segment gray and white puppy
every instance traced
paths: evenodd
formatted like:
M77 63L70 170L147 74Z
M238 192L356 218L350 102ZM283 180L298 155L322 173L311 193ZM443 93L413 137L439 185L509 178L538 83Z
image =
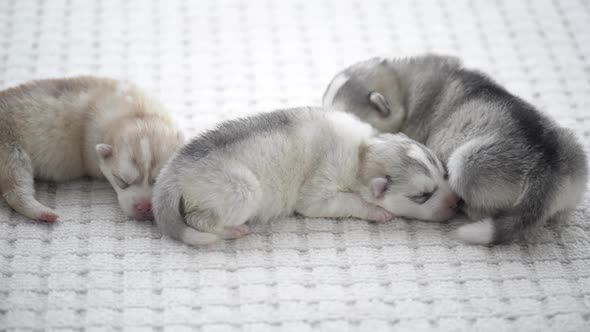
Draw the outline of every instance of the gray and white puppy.
M320 109L301 108L265 113L238 120L228 121L194 139L180 150L163 169L156 182L153 201L155 220L162 232L189 244L199 245L209 244L221 238L236 238L248 233L247 221L265 222L296 213L309 217L353 217L378 222L384 222L398 216L437 221L447 220L454 215L458 197L448 188L442 163L424 146L402 135L380 134L371 126L344 112L326 112Z
M466 203L464 209L469 218L477 222L464 225L457 230L458 237L466 242L480 244L500 243L525 235L531 226L550 219L563 217L579 203L585 191L587 179L587 160L582 148L570 131L560 127L551 119L536 110L532 105L513 95L481 72L465 69L457 58L445 56L427 55L404 59L391 59L375 58L355 64L338 74L329 85L323 97L324 106L350 112L384 132L401 132L431 148L448 167L451 187Z

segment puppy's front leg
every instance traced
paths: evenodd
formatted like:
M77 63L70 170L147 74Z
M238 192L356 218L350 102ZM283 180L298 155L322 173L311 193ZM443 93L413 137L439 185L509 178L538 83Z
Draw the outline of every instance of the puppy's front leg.
M346 192L335 192L331 193L326 193L320 196L308 197L301 200L298 204L297 212L307 217L328 218L341 218L352 217L367 220L378 223L383 223L390 220L394 217L391 213L380 207L370 204L365 201L357 194Z

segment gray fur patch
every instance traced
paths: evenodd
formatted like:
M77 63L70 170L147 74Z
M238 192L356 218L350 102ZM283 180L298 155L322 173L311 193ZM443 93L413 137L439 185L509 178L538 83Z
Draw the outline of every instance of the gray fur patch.
M432 176L431 172L427 166L423 163L411 157L404 153L404 154L401 159L402 159L402 165L407 168L408 173L413 174L422 174L427 176L430 177Z
M415 57L388 61L386 69L375 59L360 62L344 70L350 77L349 81L336 96L334 103L377 127L389 125L387 121L369 113L378 111L371 109L367 94L379 82L382 91L378 91L393 101L402 102L407 113L402 125L389 130L402 132L430 148L443 163L448 163L452 155L457 163L450 176L456 191L462 195L470 209L481 210L481 214L493 218L495 230L494 242L504 242L545 218L550 207L558 212L569 207L570 202L560 202L560 207L552 207L557 200L563 181L571 178L575 182L586 181L588 170L587 161L582 147L567 130L558 126L553 120L519 97L512 94L484 73L464 68L457 58L433 55ZM466 151L464 155L454 154L463 144L482 141ZM391 88L396 81L401 85L397 91ZM427 152L428 161L432 162L432 156ZM578 198L565 197L571 201ZM440 169L441 164L433 163Z
M293 125L297 118L297 115L305 110L309 110L312 108L295 108L267 113L263 113L250 117L223 122L214 129L204 133L190 142L180 150L180 155L189 156L196 159L202 158L215 149L221 148L247 139L256 135L262 135L273 131L282 130L286 130Z

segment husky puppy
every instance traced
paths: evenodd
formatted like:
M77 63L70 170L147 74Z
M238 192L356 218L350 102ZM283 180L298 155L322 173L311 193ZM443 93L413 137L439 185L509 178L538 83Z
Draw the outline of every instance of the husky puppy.
M109 79L90 77L40 80L0 91L0 192L13 209L30 218L45 221L54 221L59 218L57 213L37 201L34 196L34 178L56 181L62 181L85 176L108 179L117 193L119 204L126 214L136 219L151 218L151 196L153 184L160 169L182 141L182 136L171 118L157 101L148 98L135 86Z
M533 106L508 92L483 73L464 68L456 57L428 55L400 60L376 58L355 64L341 72L332 80L323 97L324 106L352 113L384 132L401 132L426 145L448 166L451 187L465 202L464 210L474 223L464 225L457 230L457 236L468 243L481 244L501 243L525 235L530 226L550 219L563 217L580 202L586 187L587 177L587 160L582 148L570 131L557 125L553 120L536 110Z
M156 222L163 232L192 245L209 244L221 238L237 238L247 233L246 221L265 222L296 213L309 217L353 217L383 223L397 216L438 221L446 220L454 215L458 197L448 188L442 163L424 146L402 135L378 134L376 130L349 114L341 112L326 112L319 109L302 108L278 111L223 123L214 130L204 133L179 150L159 175L154 192L154 212Z

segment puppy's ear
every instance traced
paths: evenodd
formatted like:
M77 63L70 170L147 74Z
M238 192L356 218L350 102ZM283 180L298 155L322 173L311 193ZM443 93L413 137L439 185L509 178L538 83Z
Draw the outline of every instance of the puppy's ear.
M106 159L110 157L112 154L113 148L111 145L105 144L97 144L95 148L97 153L98 157L102 159Z
M377 110L382 117L386 117L390 115L391 111L391 109L387 101L381 93L374 91L369 94L369 101L372 106Z
M382 197L387 188L388 180L384 177L375 177L370 180L370 186L371 192L373 195L373 197L377 199Z

